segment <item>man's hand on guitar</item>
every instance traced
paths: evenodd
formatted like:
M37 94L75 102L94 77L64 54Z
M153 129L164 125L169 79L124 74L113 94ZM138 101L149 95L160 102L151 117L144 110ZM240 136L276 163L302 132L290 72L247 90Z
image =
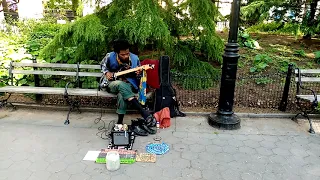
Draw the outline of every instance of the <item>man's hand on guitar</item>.
M107 71L106 76L108 80L112 80L113 78L113 73L112 72L108 72Z
M142 71L141 70L137 70L136 73L138 75L140 75Z

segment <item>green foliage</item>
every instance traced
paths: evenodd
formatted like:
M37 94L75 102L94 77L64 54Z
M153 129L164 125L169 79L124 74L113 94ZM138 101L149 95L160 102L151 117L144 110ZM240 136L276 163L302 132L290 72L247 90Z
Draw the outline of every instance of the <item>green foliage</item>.
M31 55L27 53L26 49L24 48L24 44L20 44L25 40L19 38L22 38L13 34L0 32L0 79L1 79L0 83L1 87L9 84L9 71L10 63L11 61L18 62L28 62L28 61L31 57ZM22 80L28 78L27 76L21 75L15 75L14 78L14 83L18 85L21 85L26 82L26 80Z
M102 25L100 19L96 15L92 14L78 20L73 23L70 23L65 26L63 26L59 32L51 42L40 51L40 56L50 62L50 59L54 59L53 62L59 62L64 63L68 62L73 63L78 61L87 60L93 57L99 56L101 52L106 46L105 34L107 34L107 30L105 26ZM62 59L66 57L68 59Z
M250 32L268 32L274 34L278 34L291 35L298 36L302 35L301 26L300 24L296 23L287 23L277 22L273 22L267 23L261 22L257 24L249 27L248 27L247 31Z
M143 51L146 47L151 45L154 51L163 52L171 57L175 68L183 72L202 72L206 75L212 75L216 73L213 67L208 63L203 63L203 61L210 62L222 62L223 42L215 32L215 22L220 15L214 3L210 0L188 0L176 5L171 0L166 0L167 7L160 6L158 0L115 0L107 6L102 8L96 13L80 18L73 23L69 23L59 31L59 32L47 46L41 50L40 56L49 62L73 62L89 60L96 60L95 64L100 61L107 52L112 50L110 42L117 38L125 38L129 40L138 51ZM208 82L207 85L200 87L207 87L213 84ZM184 40L187 45L182 46ZM187 39L182 37L187 35Z
M133 4L133 9L132 9L135 13L125 18L120 20L115 26L115 30L119 33L123 33L131 42L137 43L143 45L147 44L148 39L153 41L153 42L158 44L158 48L162 48L169 49L170 47L170 32L166 23L162 19L160 15L160 8L157 3L157 1L151 0L139 0L138 2Z
M272 61L272 59L266 54L257 54L254 59L253 63L253 67L250 68L250 71L251 73L264 71L269 65L269 63L273 62Z
M61 27L62 25L57 24L50 21L40 20L28 20L24 21L19 21L14 23L18 29L15 33L10 31L1 33L0 36L0 53L2 55L0 58L1 69L0 78L3 79L1 85L5 85L9 84L8 73L9 65L11 61L18 62L32 62L32 58L38 55L40 50L52 40L56 33ZM15 74L14 77L14 84L19 86L23 85L27 85L34 86L34 75L27 75ZM50 86L58 84L61 88L66 84L59 84L55 81L51 80L51 76L47 77L40 77L40 83L43 85L48 85L48 82L52 81ZM31 68L16 68L19 69L31 70ZM42 62L44 61L38 58L37 62Z
M279 71L286 73L288 70L288 68L289 64L293 64L296 68L297 66L297 64L296 63L291 61L288 59L282 58L278 58L280 59L277 59L276 63L277 63Z
M306 54L304 50L295 50L294 55L300 57L306 57Z
M253 49L260 48L259 43L250 36L250 34L244 31L239 31L238 40L240 46L243 47L247 47Z
M186 77L178 80L178 83L187 89L205 89L213 86L214 84L214 80L218 80L217 76L218 76L219 72L218 70L212 67L209 63L201 61L198 60L196 56L192 51L192 45L191 45L193 41L179 41L176 47L175 52L173 58L178 60L179 61L174 61L172 65L176 68L177 71L186 74L191 75ZM191 68L184 68L186 67L193 67ZM199 76L201 79L201 81L199 81Z
M256 0L258 1L252 1L246 6L242 6L241 9L241 18L246 22L249 24L254 24L265 19L269 17L269 13L270 5L268 2L264 1Z
M264 32L269 32L285 34L291 34L296 36L303 35L311 36L320 32L320 17L319 13L314 13L317 11L316 6L312 6L313 2L317 3L319 1L312 1L290 0L271 0L267 1L261 0L252 0L243 5L241 9L242 19L244 25L248 26L257 25L254 27L250 27L251 32L258 30ZM273 21L267 25L263 25L265 21Z
M313 54L315 54L315 60L317 64L320 64L320 51L317 51Z
M282 24L278 22L271 22L269 23L261 22L257 24L249 27L247 29L248 32L275 32L282 27Z
M261 85L265 85L272 82L272 79L271 79L267 77L263 77L259 78L255 80L256 84Z

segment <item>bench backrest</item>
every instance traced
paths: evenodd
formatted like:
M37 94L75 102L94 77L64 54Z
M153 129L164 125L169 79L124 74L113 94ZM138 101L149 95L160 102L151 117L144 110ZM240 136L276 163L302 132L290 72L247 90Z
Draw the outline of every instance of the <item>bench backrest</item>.
M11 85L13 85L13 74L23 74L44 75L54 75L69 76L73 76L77 78L80 77L101 77L103 73L99 72L80 72L83 70L100 70L100 65L96 65L76 64L72 64L50 63L29 63L11 62L9 71L9 75L11 79ZM18 69L16 68L28 68L26 67L30 67L34 68L32 70L28 70Z
M297 94L300 94L300 88L299 84L306 83L320 83L320 69L302 69L296 68L295 71L295 81L297 84Z

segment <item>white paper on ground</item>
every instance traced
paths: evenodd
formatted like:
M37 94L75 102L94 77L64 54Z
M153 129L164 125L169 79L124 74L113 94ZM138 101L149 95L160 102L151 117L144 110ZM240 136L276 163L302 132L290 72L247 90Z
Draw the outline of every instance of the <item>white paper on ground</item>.
M88 151L84 158L82 159L85 160L92 161L96 161L96 160L98 156L101 151Z

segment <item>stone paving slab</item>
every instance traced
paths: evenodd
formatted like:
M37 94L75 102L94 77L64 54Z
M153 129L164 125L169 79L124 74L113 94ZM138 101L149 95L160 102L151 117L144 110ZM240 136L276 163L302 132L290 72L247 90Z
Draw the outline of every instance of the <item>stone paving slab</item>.
M171 127L159 130L162 140L170 145L170 150L167 154L157 157L157 163L137 163L130 165L121 164L121 168L115 172L109 172L104 165L82 160L88 150L99 150L107 147L108 141L97 136L98 128L102 123L95 124L94 120L99 117L99 113L71 113L71 124L67 126L63 125L66 115L65 111L38 111L18 110L13 112L0 112L7 115L0 118L0 180L38 180L54 180L58 179L67 180L101 179L106 180L128 179L132 180L137 179L141 180L150 179L156 180L183 179L210 179L233 180L242 179L246 180L255 179L271 180L282 179L292 180L297 179L320 179L320 134L310 135L307 131L307 126L298 124L288 119L250 119L242 118L241 129L233 131L224 131L213 128L208 125L204 116L190 116L183 118L171 118ZM143 153L147 144L153 141L153 136L137 137L133 147ZM112 120L116 120L117 116L113 114L103 114L103 119L107 124ZM131 115L124 118L127 123L139 115Z

